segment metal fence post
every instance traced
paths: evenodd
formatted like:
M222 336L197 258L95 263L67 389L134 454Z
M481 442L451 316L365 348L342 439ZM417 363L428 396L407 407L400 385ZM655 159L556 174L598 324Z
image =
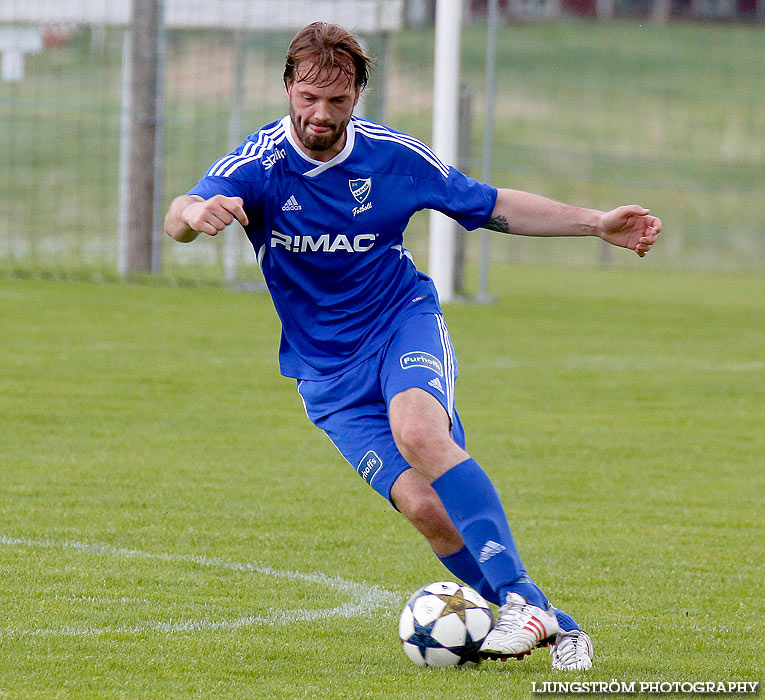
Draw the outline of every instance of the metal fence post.
M494 121L496 105L495 69L496 63L496 32L498 20L498 0L490 0L488 5L485 88L485 117L482 159L482 181L489 183L492 176L492 155L494 131ZM490 232L485 229L480 230L480 257L479 286L477 300L483 304L490 300L488 288L488 272L490 260Z
M150 273L159 267L158 248L155 243L154 225L157 211L156 199L158 186L157 175L162 171L157 160L158 132L161 127L161 60L163 12L163 0L134 0L131 26L125 46L129 46L129 58L122 63L126 72L123 76L123 95L128 94L128 111L125 116L121 153L126 159L120 170L123 180L119 191L124 198L120 203L118 262L118 274Z

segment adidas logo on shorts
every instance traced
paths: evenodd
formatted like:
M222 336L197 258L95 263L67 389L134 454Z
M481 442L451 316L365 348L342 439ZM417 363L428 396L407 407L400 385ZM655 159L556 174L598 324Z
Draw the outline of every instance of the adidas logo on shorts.
M439 378L436 377L428 382L428 384L436 389L443 394L445 394Z
M293 211L302 210L302 206L298 203L294 195L291 195L287 201L286 201L282 207L282 211Z

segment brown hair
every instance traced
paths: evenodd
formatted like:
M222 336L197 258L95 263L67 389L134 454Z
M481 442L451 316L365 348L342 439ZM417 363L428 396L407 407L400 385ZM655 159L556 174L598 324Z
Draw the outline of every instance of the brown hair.
M339 69L348 82L362 89L366 86L372 62L371 58L366 56L357 39L342 27L324 22L315 22L303 28L292 40L287 53L283 78L286 86L288 81L307 80L319 77L329 81L335 70ZM299 75L299 67L302 62L311 63L311 68L307 73Z

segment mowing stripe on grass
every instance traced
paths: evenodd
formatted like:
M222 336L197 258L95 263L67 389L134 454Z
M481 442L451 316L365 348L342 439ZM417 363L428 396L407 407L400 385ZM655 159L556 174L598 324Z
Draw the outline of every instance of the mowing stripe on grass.
M204 567L218 568L312 584L318 584L348 597L349 601L328 609L271 609L266 615L249 615L218 620L198 619L171 619L167 621L149 621L135 625L98 627L79 626L39 627L27 629L0 628L0 637L37 636L96 636L110 634L140 634L148 632L174 633L181 632L234 630L253 625L279 625L333 618L347 618L396 609L400 604L402 595L373 585L362 584L339 577L334 577L318 572L305 573L296 571L285 571L254 563L229 561L197 555L150 552L136 549L73 541L21 538L0 535L0 545L33 549L73 550L85 554L147 559L175 563L186 563ZM118 604L136 600L122 597L102 601ZM82 596L82 602L95 602L91 597Z
M722 361L716 362L684 357L638 356L619 357L596 355L579 355L563 356L553 359L545 358L541 360L525 357L514 357L507 355L483 359L481 365L502 370L514 369L527 370L534 368L595 371L602 372L619 372L630 371L638 366L645 365L670 371L721 373L756 373L765 371L765 360L736 361ZM468 365L468 360L464 364Z

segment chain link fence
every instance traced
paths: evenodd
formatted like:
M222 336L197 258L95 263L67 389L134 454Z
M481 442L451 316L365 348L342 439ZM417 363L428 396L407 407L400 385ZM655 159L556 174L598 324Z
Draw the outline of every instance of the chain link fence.
M669 22L655 25L636 20L603 23L564 16L555 20L519 23L505 16L498 27L495 130L492 183L601 209L634 201L651 207L665 222L665 238L652 254L654 264L672 267L759 269L765 268L765 227L761 213L765 181L765 56L761 24ZM120 150L124 95L125 27L85 22L50 23L43 12L36 22L3 23L3 4L17 0L0 0L0 274L116 278L118 265ZM169 28L165 29L162 169L162 211L173 197L191 187L208 165L251 132L287 113L281 78L284 54L294 31L281 30ZM363 105L364 114L429 141L431 124L434 31L424 12L422 20L393 32L364 34L364 42L379 61ZM158 277L169 280L251 283L261 278L243 231L230 229L224 236L179 246L158 232ZM597 242L543 241L497 236L492 237L492 256L495 261L631 265L626 256L607 255ZM462 167L479 175L485 99L485 18L478 14L467 20L463 32L462 79L471 95L471 157ZM427 217L418 214L412 221L408 243L420 265L426 262ZM468 267L477 255L478 237L469 235L465 253Z

